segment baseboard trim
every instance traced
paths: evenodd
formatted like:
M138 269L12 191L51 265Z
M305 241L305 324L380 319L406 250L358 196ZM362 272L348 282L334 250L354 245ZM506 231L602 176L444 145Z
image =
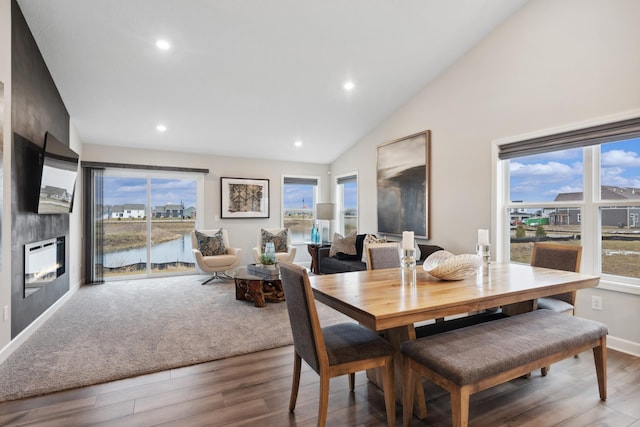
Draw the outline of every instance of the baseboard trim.
M640 343L638 343L619 338L608 336L607 339L607 348L625 353L633 356L640 357Z
M0 351L0 363L2 363L17 349L47 320L79 289L81 284L78 283L70 287L69 291L66 293L37 318L4 347Z

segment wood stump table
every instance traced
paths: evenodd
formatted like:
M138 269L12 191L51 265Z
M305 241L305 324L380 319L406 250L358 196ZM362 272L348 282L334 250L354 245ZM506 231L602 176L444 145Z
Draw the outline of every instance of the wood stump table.
M266 302L280 302L285 300L282 283L280 279L266 279L248 273L244 267L237 270L233 273L236 291L236 300L242 300L253 301L256 307L265 307Z

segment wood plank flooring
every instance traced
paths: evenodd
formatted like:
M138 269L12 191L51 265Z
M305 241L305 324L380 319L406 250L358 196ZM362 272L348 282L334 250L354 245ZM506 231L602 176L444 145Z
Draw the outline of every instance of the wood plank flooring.
M288 408L293 359L291 346L129 379L0 404L0 425L5 426L252 426L316 426L318 376L305 364L295 413L289 413ZM535 371L529 379L521 378L471 396L470 421L471 426L640 426L640 358L609 350L608 355L608 401L599 401L592 352L586 352L552 366L549 376L543 377ZM386 426L386 419L382 392L367 381L363 372L356 375L356 392L350 394L346 377L332 379L327 426ZM429 416L426 420L413 419L413 426L447 426L451 424L449 395L431 384L425 384ZM402 423L401 407L396 405L397 425Z

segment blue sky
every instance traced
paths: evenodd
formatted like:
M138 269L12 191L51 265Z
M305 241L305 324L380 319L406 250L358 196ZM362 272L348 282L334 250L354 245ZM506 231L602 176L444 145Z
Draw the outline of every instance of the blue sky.
M313 187L309 185L295 184L289 184L285 186L283 198L283 205L285 209L299 209L305 206L310 209L313 208ZM357 205L357 183L349 183L345 185L345 208L355 208Z
M518 158L510 160L510 196L512 201L535 202L553 201L558 193L583 192L583 152L581 148L574 149ZM640 188L640 138L601 145L601 185L607 185Z
M196 181L183 179L161 179L153 178L151 181L151 201L152 207L173 203L178 204L183 201L185 208L196 206ZM146 204L146 186L147 180L145 178L112 177L104 176L104 205L120 205L128 203L142 204Z

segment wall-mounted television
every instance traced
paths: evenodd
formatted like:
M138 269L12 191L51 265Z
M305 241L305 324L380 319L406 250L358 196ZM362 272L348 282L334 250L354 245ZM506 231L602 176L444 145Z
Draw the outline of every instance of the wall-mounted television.
M51 133L46 132L44 146L41 158L41 178L38 203L37 206L37 213L42 214L64 214L72 211L76 180L77 180L79 156L67 146L55 138Z

